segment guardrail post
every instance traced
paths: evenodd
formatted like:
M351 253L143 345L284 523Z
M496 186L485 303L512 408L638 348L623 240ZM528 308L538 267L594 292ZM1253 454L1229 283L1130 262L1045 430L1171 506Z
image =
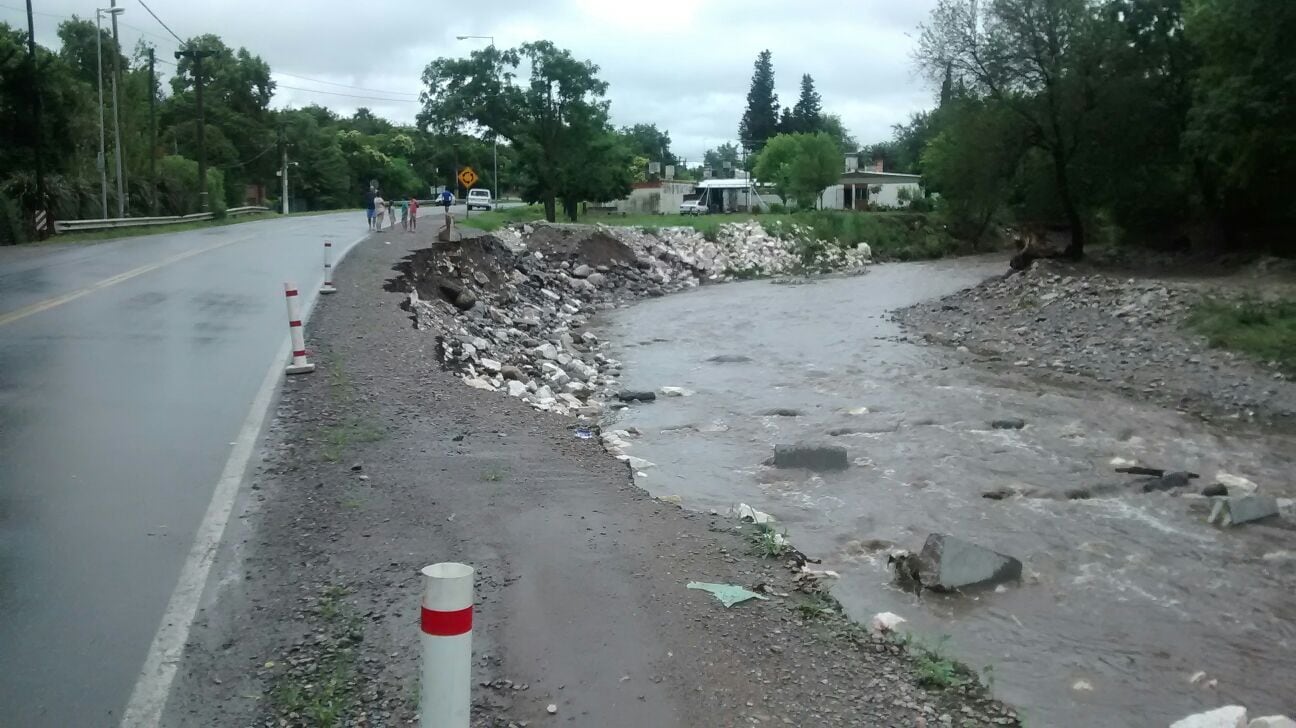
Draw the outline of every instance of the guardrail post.
M324 282L319 292L322 294L331 294L337 291L333 283L332 262L332 242L327 240L324 244Z
M288 281L284 285L288 312L292 353L292 363L285 369L288 375L313 372L315 368L314 364L308 362L305 348L304 337L297 299L298 299L298 291L296 285Z
M422 658L420 692L420 728L469 728L471 702L471 676L474 569L468 565L450 562L434 564L423 568L425 587L421 610L421 636Z

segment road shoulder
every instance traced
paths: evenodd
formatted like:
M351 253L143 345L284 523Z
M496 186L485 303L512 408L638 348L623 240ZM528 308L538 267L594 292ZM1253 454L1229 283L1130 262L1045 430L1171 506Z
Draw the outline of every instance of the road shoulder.
M517 399L465 387L437 364L435 337L414 329L389 281L414 236L383 232L357 247L337 271L340 293L319 302L307 336L318 367L316 374L287 380L266 444L266 459L252 479L241 535L210 588L214 595L195 625L164 723L168 725L406 725L416 715L419 568L434 561L463 560L478 569L474 634L474 725L534 725L557 719L588 726L915 725L955 714L962 725L1016 725L1012 712L984 697L974 681L942 690L922 688L915 658L890 641L873 637L837 615L829 601L796 592L797 582L782 562L757 559L731 519L687 512L650 498L631 483L625 466L603 452L597 440L575 438L569 419L536 412ZM733 583L770 592L770 599L723 608L710 594L685 588L689 581Z

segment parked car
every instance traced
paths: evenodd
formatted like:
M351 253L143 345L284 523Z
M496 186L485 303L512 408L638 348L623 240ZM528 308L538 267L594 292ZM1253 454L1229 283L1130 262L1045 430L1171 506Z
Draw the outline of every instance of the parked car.
M679 208L680 215L701 215L708 214L709 210L705 203L699 199L683 202Z
M478 188L469 190L466 202L468 210L476 209L487 210L493 210L494 204L490 190Z

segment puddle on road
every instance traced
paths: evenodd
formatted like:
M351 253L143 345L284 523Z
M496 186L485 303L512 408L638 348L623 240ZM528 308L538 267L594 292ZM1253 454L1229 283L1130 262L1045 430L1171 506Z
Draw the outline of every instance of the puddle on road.
M864 276L796 286L754 282L708 287L608 313L599 323L625 367L623 382L630 389L684 386L697 394L633 407L618 422L645 432L629 452L655 463L641 484L656 496L679 495L690 509L724 511L741 501L777 516L797 546L843 574L834 592L856 620L893 610L926 635L951 635L950 650L973 667L992 665L995 693L1022 709L1029 726L1161 726L1190 713L1231 703L1247 704L1256 715L1295 711L1296 661L1296 529L1257 525L1224 532L1205 525L1204 500L1143 493L1076 501L1026 498L993 501L980 494L1003 486L1033 488L1045 495L1123 481L1109 463L1115 457L1202 473L1206 483L1219 470L1244 475L1277 497L1293 497L1296 439L1215 429L1177 413L1097 392L1064 390L959 364L940 348L903 343L887 311L968 286L1004 269L999 259L877 266ZM1023 559L1027 574L1021 586L971 596L912 595L893 587L877 546L888 543L917 550L930 531L954 534ZM811 477L764 468L775 442L828 441L848 447L854 466L844 473ZM992 430L990 420L1018 416L1028 423L1024 430ZM796 410L800 416L759 415L778 409Z

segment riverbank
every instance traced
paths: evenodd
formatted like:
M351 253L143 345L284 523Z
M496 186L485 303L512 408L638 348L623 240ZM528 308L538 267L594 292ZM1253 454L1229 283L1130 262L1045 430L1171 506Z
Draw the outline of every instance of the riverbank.
M428 245L431 232L413 236L378 234L359 246L337 270L338 294L321 301L311 319L307 340L319 369L312 375L288 379L233 548L218 571L219 588L196 625L168 711L166 725L407 725L416 714L419 567L436 560L464 560L478 568L474 645L474 725L688 726L811 725L817 726L1018 725L1014 712L987 698L978 681L938 653L902 648L845 620L828 599L779 559L761 559L735 518L684 511L633 486L626 465L606 454L597 438L580 438L572 420L539 411L545 399L514 397L463 385L469 362L480 379L483 354L460 359L463 342L456 331L430 329L443 302L472 322L495 308L429 297L426 311L403 312L417 286L403 277ZM686 588L689 581L739 584L767 596L726 609L707 593ZM619 278L627 294L651 296L655 285L635 281L652 272L631 264ZM573 313L555 305L556 319L599 309L587 301ZM552 290L553 271L534 281L536 290ZM449 371L439 361L448 340L454 353ZM526 296L517 297L519 309L534 312Z
M1124 272L1040 260L1026 272L996 278L938 300L923 302L895 313L897 320L926 341L953 347L968 361L994 368L1010 368L1066 386L1096 386L1137 399L1147 400L1204 418L1252 422L1296 430L1296 386L1281 361L1259 359L1211 344L1228 343L1228 337L1203 335L1193 328L1194 316L1263 295L1290 296L1296 291L1296 281L1252 267L1225 275L1133 277Z

